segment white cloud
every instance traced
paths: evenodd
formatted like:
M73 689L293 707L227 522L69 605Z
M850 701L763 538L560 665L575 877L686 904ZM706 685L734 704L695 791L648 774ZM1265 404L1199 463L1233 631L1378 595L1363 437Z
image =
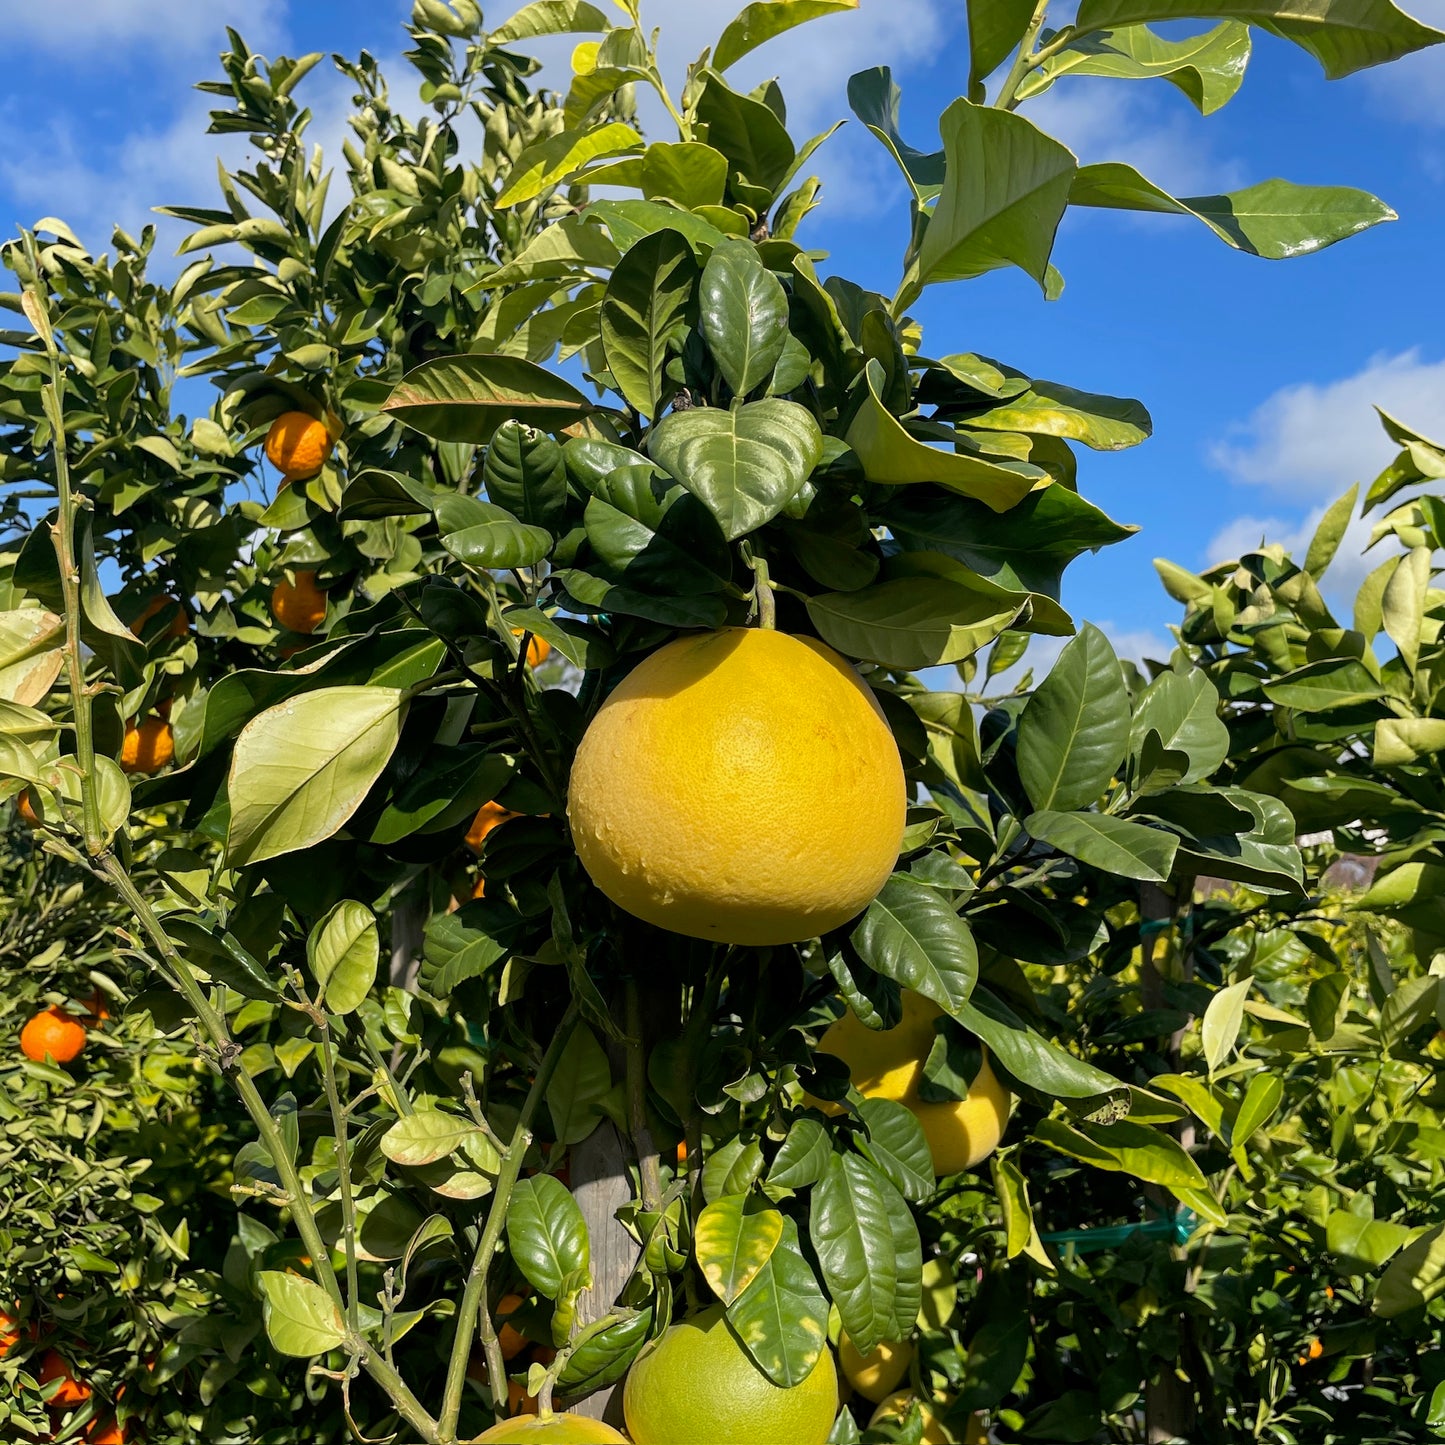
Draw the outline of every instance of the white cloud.
M0 0L0 27L11 46L10 61L15 63L17 47L31 46L62 54L70 61L78 56L111 61L118 47L144 47L174 56L224 44L224 26L235 25L255 44L268 44L280 34L287 0L67 0L63 3L39 3L35 0Z
M1417 348L1394 356L1376 356L1358 373L1334 382L1296 384L1277 391L1211 450L1211 460L1235 480L1259 485L1285 497L1331 500L1355 482L1370 482L1398 449L1383 432L1373 407L1377 405L1430 436L1445 430L1445 361L1426 362Z
M1136 83L1078 77L1067 78L1024 106L1020 112L1067 146L1085 163L1122 160L1174 195L1198 195L1233 189L1246 182L1238 163L1213 154L1198 132L1198 117L1181 97L1163 96Z

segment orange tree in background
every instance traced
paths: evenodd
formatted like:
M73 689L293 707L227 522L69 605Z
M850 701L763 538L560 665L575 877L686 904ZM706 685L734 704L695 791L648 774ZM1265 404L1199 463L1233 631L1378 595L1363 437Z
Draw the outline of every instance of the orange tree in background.
M1075 632L1058 599L1068 561L1129 534L1076 493L1074 444L1117 450L1149 435L1140 403L1079 391L968 352L932 352L908 310L927 287L1016 265L1057 296L1053 236L1068 204L1179 213L1256 257L1304 255L1392 216L1373 196L1273 180L1226 197L1172 198L1125 164L1085 165L1016 111L1025 98L1076 73L1171 79L1207 112L1238 89L1250 40L1242 18L1186 42L1148 29L1211 7L1088 0L1064 29L1000 2L971 5L969 92L944 112L937 152L907 144L886 68L853 77L851 105L897 161L912 192L912 235L892 297L820 272L794 237L818 190L776 83L742 94L727 72L761 42L849 0L766 0L748 6L671 92L634 7L622 26L578 0L540 0L489 35L470 0L417 0L443 110L467 95L448 63L501 88L524 68L497 48L558 31L583 32L558 122L514 145L513 103L487 114L481 170L446 171L453 133L430 131L407 178L375 156L360 201L325 228L320 175L281 137L245 188L274 214L197 213L191 248L236 241L257 258L238 275L195 273L220 301L187 348L226 388L202 435L225 457L299 410L338 438L320 472L259 503L232 504L212 462L205 506L188 516L165 485L149 491L165 522L129 521L102 487L101 415L85 392L99 318L68 325L64 246L11 250L34 331L8 381L44 411L12 474L52 481L59 508L21 547L5 624L31 691L2 760L10 788L43 794L46 846L107 881L134 911L152 1018L183 1030L238 1093L257 1135L236 1154L234 1187L264 1209L309 1276L248 1251L271 1345L338 1391L361 1437L614 1439L554 1407L594 1410L637 1359L621 1396L633 1442L902 1439L1031 1426L1003 1406L1031 1369L1011 1256L1035 1250L1025 1181L1012 1156L977 1177L1014 1098L1013 1144L1125 1180L1136 1197L1217 1220L1223 1207L1182 1137L1197 1096L1153 1089L1150 1059L1127 1051L1113 1073L1055 1041L1069 1031L1034 969L1073 966L1108 938L1139 939L1139 886L1182 891L1200 874L1294 897L1304 881L1290 812L1264 789L1202 787L1230 751L1213 684L1184 658L1144 687L1085 624L1036 690L1004 700L979 731L964 696L927 688L923 668L1004 664L1029 634ZM1249 10L1247 19L1301 45L1338 76L1441 39L1389 5ZM97 554L129 566L197 543L206 561L165 580L198 639L138 640L102 593ZM262 67L233 42L226 127L285 130L298 64ZM893 1394L832 1411L832 1337L862 1360L907 1352L922 1320L950 1333L908 1362ZM178 767L133 787L117 763L119 724L168 702ZM314 644L283 665L268 612L284 572L331 597ZM867 1030L923 1025L917 1057L885 1069L819 1045L845 1009ZM585 1145L613 1126L628 1138L616 1209L584 1211L601 1179L563 1182ZM321 295L360 236L383 252L382 314ZM403 897L427 909L419 968L381 976L381 923ZM963 1199L1008 1239L976 1281L951 1278L979 1241L953 1229ZM678 130L649 143L628 120L632 87L655 87ZM465 839L475 827L485 896L454 909ZM467 176L495 178L485 240L464 225ZM493 1307L510 1294L509 1327L537 1346L525 1370L506 1358ZM571 665L548 687L526 665L535 638ZM68 685L47 713L37 678L58 651ZM1101 1427L1084 1406L1047 1427L1084 1440ZM155 858L133 847L149 825L176 845ZM1139 1361L1136 1391L1169 1375L1168 1359ZM542 364L579 357L590 390ZM538 1426L488 1425L533 1401ZM580 204L591 182L631 194Z

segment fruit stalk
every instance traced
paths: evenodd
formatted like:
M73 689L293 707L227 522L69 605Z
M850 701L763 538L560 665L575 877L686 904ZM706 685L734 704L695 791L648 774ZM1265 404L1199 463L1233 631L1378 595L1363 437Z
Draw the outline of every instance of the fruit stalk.
M485 1225L476 1249L457 1316L457 1326L450 1357L437 1438L444 1445L454 1442L473 1337L481 1316L490 1265L499 1242L511 1196L520 1174L522 1162L532 1137L531 1125L580 1015L576 1000L570 1003L539 1066L520 1113L497 1180ZM482 1331L496 1415L504 1417L507 1399L506 1367L496 1335L487 1316Z

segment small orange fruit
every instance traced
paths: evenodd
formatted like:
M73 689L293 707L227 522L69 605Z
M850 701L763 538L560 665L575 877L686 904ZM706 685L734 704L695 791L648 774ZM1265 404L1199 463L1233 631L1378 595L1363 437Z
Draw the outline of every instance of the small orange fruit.
M475 852L480 853L485 839L493 829L505 822L520 815L508 810L495 801L489 801L480 808L465 839L467 845Z
M0 1310L0 1359L3 1359L20 1339L20 1334L17 1321L5 1311Z
M184 608L176 599L162 595L157 595L149 599L130 625L131 632L138 637L142 636L148 622L167 608L175 608L167 627L159 636L167 638L179 638L185 636L189 628L189 618Z
M316 586L316 573L312 571L296 571L294 584L284 579L274 588L271 600L271 611L277 622L292 632L304 635L311 635L325 618L327 609L327 594Z
M52 1349L48 1351L43 1358L37 1376L39 1383L43 1386L55 1381L60 1381L59 1388L49 1399L48 1404L54 1407L79 1405L89 1399L92 1393L90 1385L76 1378L68 1364L58 1352Z
M1318 1337L1314 1337L1310 1341L1305 1352L1298 1357L1298 1364L1305 1365L1320 1358L1324 1352L1323 1344Z
M321 471L331 451L332 439L326 424L305 412L289 411L281 415L272 423L265 442L265 455L282 475L285 482L309 479Z
M686 1141L683 1140L678 1143L676 1151L676 1162L679 1169L685 1168L688 1160L688 1147Z
M151 774L159 771L172 761L174 754L174 736L168 723L159 718L148 718L137 725L133 722L127 725L121 749L120 765L125 772Z
M19 817L32 828L41 826L44 818L44 807L39 794L35 788L28 788L16 797L16 810Z
M97 987L86 999L76 1001L83 1011L84 1020L87 1024L96 1025L109 1020L111 1016L107 1004L106 995Z
M48 1055L56 1064L69 1064L80 1054L86 1043L86 1031L83 1025L59 1008L51 1007L36 1014L23 1027L20 1037L20 1048L25 1057L35 1062L44 1062Z
M533 635L528 642L526 660L528 665L535 668L547 660L552 650L551 644L539 636ZM520 637L524 635L525 629L513 627L512 632L513 636Z
M515 1294L506 1294L498 1301L496 1312L498 1323L498 1339L504 1360L511 1361L530 1343L525 1336L507 1322L510 1316L524 1303L521 1297Z
M88 1445L127 1445L128 1435L124 1427L116 1420L102 1421L93 1421L87 1428L84 1438Z
M486 885L486 881L484 877L479 876L476 880L470 897L474 900L485 898Z

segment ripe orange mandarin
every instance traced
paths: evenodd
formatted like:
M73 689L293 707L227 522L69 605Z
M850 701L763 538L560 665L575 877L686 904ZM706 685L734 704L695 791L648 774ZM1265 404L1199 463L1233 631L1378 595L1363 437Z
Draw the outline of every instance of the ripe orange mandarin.
M31 827L41 826L43 819L43 804L36 789L28 788L17 797L16 808L18 816Z
M184 608L173 598L158 594L148 601L130 625L130 631L139 638L146 629L146 624L166 608L175 608L170 620L161 636L175 638L186 636L189 626L189 618Z
M59 1353L53 1349L48 1351L42 1359L37 1376L39 1383L43 1386L58 1380L59 1387L47 1402L52 1406L71 1406L81 1404L90 1398L92 1392L89 1384L75 1377L69 1365Z
M484 842L491 831L503 823L521 815L508 810L500 804L493 800L482 805L475 817L465 839L467 846L479 854Z
M528 642L526 657L527 664L534 668L540 666L550 655L552 648L549 642L537 635L533 635ZM518 628L512 628L512 635L519 637L524 635L526 629Z
M97 1420L92 1422L87 1428L84 1438L88 1445L127 1445L128 1437L125 1427L114 1420L104 1421Z
M282 475L285 482L309 479L321 471L331 450L332 439L326 424L305 412L292 411L281 414L272 424L265 443L266 456Z
M296 571L294 583L284 579L272 590L271 611L277 622L294 633L311 635L325 618L327 609L327 594L316 585L316 573L312 571Z
M151 774L159 771L171 762L174 756L174 736L168 723L161 718L147 718L138 725L133 722L127 725L122 744L120 766L125 772Z
M51 1007L36 1014L23 1027L20 1037L20 1048L25 1057L35 1062L44 1062L48 1055L56 1064L69 1064L80 1054L86 1044L86 1031L83 1025L59 1008Z
M524 1304L522 1298L515 1294L506 1294L498 1301L496 1312L498 1340L504 1360L512 1360L528 1345L528 1341L509 1321L509 1317Z

